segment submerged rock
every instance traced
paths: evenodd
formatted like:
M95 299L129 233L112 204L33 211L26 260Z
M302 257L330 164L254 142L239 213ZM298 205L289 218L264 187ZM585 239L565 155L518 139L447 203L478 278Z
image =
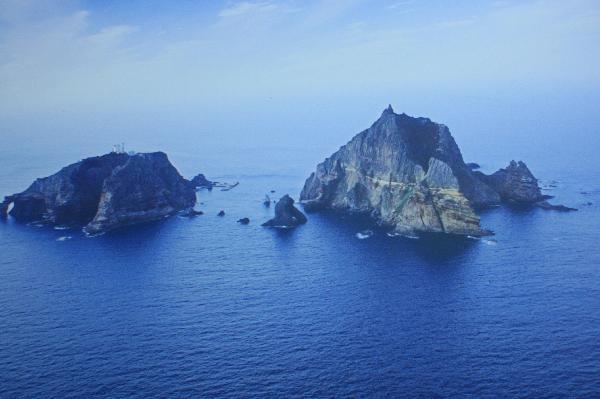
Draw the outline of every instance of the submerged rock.
M202 215L205 213L202 211L191 208L190 208L181 212L180 215L186 217L193 217L201 215Z
M291 228L307 222L306 216L294 206L294 201L290 196L286 194L275 204L275 217L264 223L263 226L270 227Z
M235 182L237 183L227 185L227 184L222 187L220 191L229 191L238 186L239 184L239 182Z
M24 192L6 197L1 210L7 209L10 204L14 205L9 214L21 222L42 222L53 225L82 225L86 233L95 234L114 229L127 225L156 220L194 206L196 199L195 194L188 181L181 176L162 152L139 154L112 153L97 157L88 158L63 168L57 173L49 177L38 179Z
M535 206L547 210L553 210L565 212L573 211L577 211L577 209L575 208L568 207L564 205L558 205L552 204L546 201L536 202Z
M250 223L250 219L246 217L245 217L243 218L242 218L238 220L237 219L237 223L239 223L245 225L249 224Z
M225 216L225 214L224 210L222 210L216 215L221 217Z
M267 195L265 195L265 198L263 200L263 205L266 207L270 207L272 201L271 200L269 196Z

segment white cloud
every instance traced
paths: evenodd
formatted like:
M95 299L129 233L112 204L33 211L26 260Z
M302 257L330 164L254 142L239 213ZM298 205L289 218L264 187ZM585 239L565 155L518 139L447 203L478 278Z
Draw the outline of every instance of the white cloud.
M295 10L285 6L271 2L266 1L260 2L253 2L243 1L241 2L232 4L220 10L218 16L222 18L245 18L249 17L262 16L275 13L287 13L292 12Z
M4 13L5 23L10 27L0 37L0 83L2 87L0 98L0 104L8 110L22 111L28 109L62 107L67 103L71 106L102 100L98 94L111 84L104 80L109 70L115 70L130 58L127 54L127 47L123 46L123 40L131 33L135 31L135 27L127 25L106 26L98 30L92 30L90 22L90 12L83 10L75 11L68 9L61 14L57 13L40 17L39 9L24 1L20 8L15 4L10 13Z
M224 18L234 17L238 17L243 16L249 14L253 14L257 12L262 13L271 11L277 8L277 6L273 4L264 2L257 3L245 2L241 2L225 8L220 11L218 15Z
M449 29L465 27L471 25L475 24L477 20L477 18L478 17L472 16L471 17L453 20L447 20L440 22L436 23L435 26L442 29Z
M101 29L99 32L82 37L89 42L104 46L112 44L116 45L128 35L136 31L137 27L129 25L116 25L112 26L109 26Z
M401 9L406 7L407 6L414 4L414 0L406 0L402 1L398 1L388 5L386 8L392 10Z

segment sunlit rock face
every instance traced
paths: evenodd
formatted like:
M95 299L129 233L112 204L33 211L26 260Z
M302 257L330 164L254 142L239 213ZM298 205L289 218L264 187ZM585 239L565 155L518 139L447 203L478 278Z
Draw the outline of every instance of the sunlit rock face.
M474 175L464 162L460 151L447 127L425 118L415 118L402 114L397 114L389 106L377 121L368 129L360 133L326 160L317 166L317 170L306 180L300 199L308 209L328 209L370 215L382 225L404 234L425 232L464 235L482 235L488 233L482 229L474 208L499 203L499 194Z

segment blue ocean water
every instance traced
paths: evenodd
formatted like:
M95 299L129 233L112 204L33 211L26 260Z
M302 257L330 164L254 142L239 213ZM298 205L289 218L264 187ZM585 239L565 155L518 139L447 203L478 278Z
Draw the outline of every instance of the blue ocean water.
M287 192L297 198L305 178L332 149L307 150L302 145L204 150L172 140L165 150L184 176L206 171L209 178L241 184L231 191L198 192L199 208L206 214L192 219L176 217L88 239L77 231L20 225L11 220L0 224L0 397L134 397L476 397L600 397L600 248L597 241L600 216L600 169L595 159L572 163L579 153L573 149L570 159L531 150L530 167L546 183L555 180L557 201L580 209L572 213L500 208L483 212L482 225L495 231L496 236L478 241L392 238L378 232L370 239L358 240L355 233L369 227L368 223L329 214L309 214L309 223L289 232L261 228L273 211L260 203L266 192L276 198ZM54 173L61 165L101 152L99 143L65 147L49 138L25 143L26 152L6 146L0 150L0 195L24 189L34 178ZM511 156L486 143L458 142L469 148L482 148L480 162L488 172L506 164ZM235 223L241 216L252 219L247 227ZM226 217L215 216L222 208Z

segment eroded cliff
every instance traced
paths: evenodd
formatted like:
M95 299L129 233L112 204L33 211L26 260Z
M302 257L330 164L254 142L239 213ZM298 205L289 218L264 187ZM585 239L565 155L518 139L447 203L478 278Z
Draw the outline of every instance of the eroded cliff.
M156 152L131 155L122 153L112 153L97 157L88 158L63 168L57 173L49 177L38 179L24 192L6 197L0 209L5 218L10 203L14 205L9 214L21 222L41 222L54 225L81 225L86 233L95 234L123 226L162 218L184 209L193 207L196 201L195 192L191 184L180 175L163 152Z
M475 171L465 163L459 149L448 128L427 118L416 118L403 114L396 114L390 105L372 126L360 133L319 165L307 180L299 198L307 210L328 209L353 213L368 214L380 224L402 234L412 234L425 232L480 236L490 232L481 228L476 209L498 204L502 201L511 201L535 203L543 200L536 180L523 162L512 162L508 167L488 176Z

